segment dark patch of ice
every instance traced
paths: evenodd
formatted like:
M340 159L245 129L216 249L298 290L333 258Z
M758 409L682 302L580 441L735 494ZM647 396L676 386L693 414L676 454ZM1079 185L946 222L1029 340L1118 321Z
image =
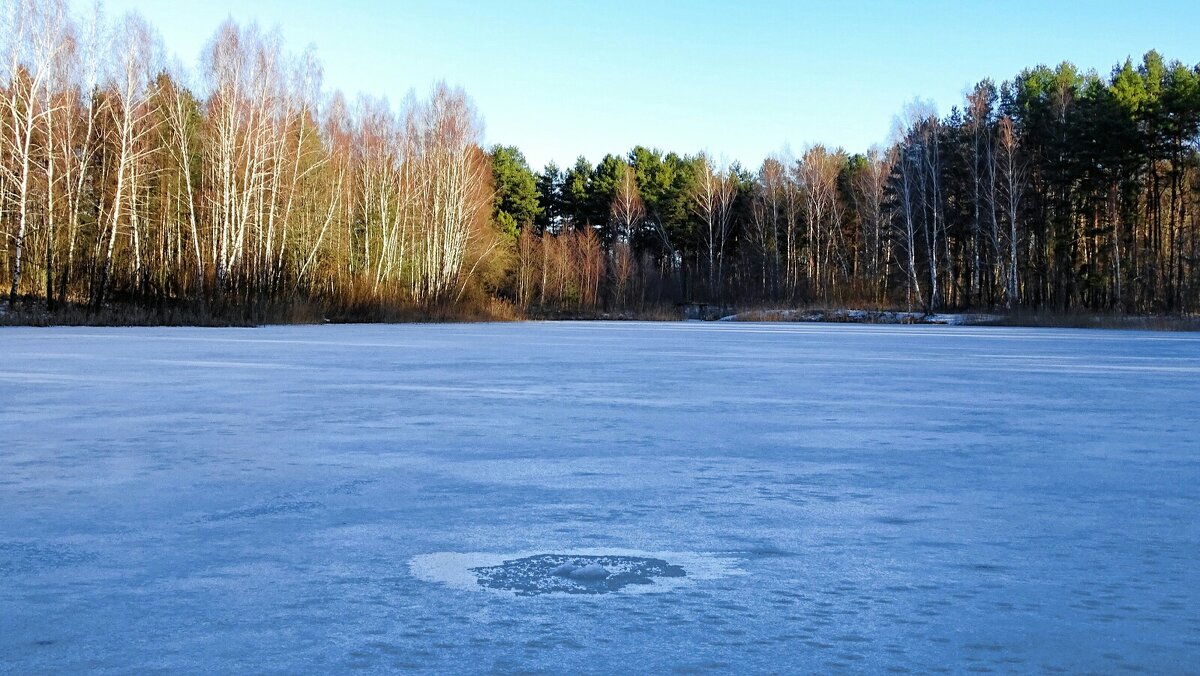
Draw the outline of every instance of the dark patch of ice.
M599 594L615 592L629 585L652 585L655 578L674 578L687 576L684 569L661 559L631 556L543 554L506 561L499 565L471 568L481 587L510 591L518 595L526 596L553 593L584 594Z
M899 526L912 525L920 522L920 519L898 516L880 516L873 519L875 522L886 525Z
M372 484L378 482L378 479L357 479L344 481L335 485L328 490L328 493L332 495L358 495L364 487Z
M24 541L0 541L0 574L39 573L49 569L84 564L95 560L96 556L89 552L84 552L68 546L52 544L42 544Z
M249 519L272 516L296 514L313 510L323 507L321 503L309 501L276 501L264 505L248 508L215 513L205 516L203 520L215 522L242 519Z

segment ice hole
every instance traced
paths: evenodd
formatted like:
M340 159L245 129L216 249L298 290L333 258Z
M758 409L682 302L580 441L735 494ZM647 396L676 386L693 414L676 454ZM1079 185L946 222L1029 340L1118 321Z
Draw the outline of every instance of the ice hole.
M685 570L662 559L632 556L610 555L543 554L508 560L498 565L469 568L482 587L512 592L519 595L534 595L552 593L587 594L601 594L615 592L629 585L652 585L657 578L678 578L687 576Z

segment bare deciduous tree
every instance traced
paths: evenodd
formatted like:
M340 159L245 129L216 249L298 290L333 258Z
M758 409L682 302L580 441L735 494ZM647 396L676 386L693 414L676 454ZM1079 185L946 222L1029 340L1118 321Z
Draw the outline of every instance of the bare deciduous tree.
M114 37L116 61L110 74L110 94L104 103L113 128L115 151L115 187L111 201L105 206L107 241L93 303L97 306L102 304L110 279L118 235L127 220L136 253L138 249L137 194L141 178L140 165L156 148L146 140L155 129L156 119L150 104L150 76L157 64L157 46L151 29L139 15L127 14L114 28Z
M733 229L733 205L737 190L736 179L730 169L717 169L707 154L702 153L697 161L697 175L692 191L692 208L702 224L702 233L707 259L708 292L718 299L722 298L726 246Z
M1008 242L1008 257L1005 302L1010 309L1019 301L1018 258L1019 237L1018 226L1021 205L1027 178L1027 172L1011 118L1005 116L998 123L997 154L996 152L1000 187L1000 192L1003 197L1004 212L1009 225Z

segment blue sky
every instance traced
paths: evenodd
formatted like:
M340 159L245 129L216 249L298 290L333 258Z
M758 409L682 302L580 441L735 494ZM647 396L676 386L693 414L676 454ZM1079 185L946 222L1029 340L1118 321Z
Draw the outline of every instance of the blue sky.
M1200 2L1066 2L1019 0L1004 2L790 2L786 0L662 2L656 0L552 1L353 0L317 2L278 0L106 0L110 17L135 8L157 27L169 51L190 65L225 16L281 28L289 47L297 51L314 42L325 68L326 87L387 96L397 102L411 88L423 93L438 78L464 86L484 115L488 142L519 145L536 169L551 159L568 165L581 153L596 162L605 152L623 153L636 144L686 152L705 150L717 157L757 165L766 154L788 146L796 152L816 141L858 152L887 138L892 118L914 95L933 100L942 113L960 102L965 88L983 77L1006 80L1026 66L1068 60L1106 73L1114 63L1152 48L1187 63L1200 63Z

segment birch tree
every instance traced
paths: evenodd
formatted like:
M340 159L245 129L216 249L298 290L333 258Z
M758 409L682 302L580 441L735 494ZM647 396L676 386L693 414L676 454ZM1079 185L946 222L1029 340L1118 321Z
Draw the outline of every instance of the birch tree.
M126 15L114 28L113 42L116 46L116 62L110 75L109 94L106 98L107 113L110 117L115 137L112 142L115 147L115 187L111 200L105 209L107 216L105 226L107 238L93 302L97 307L103 303L110 281L118 236L124 226L133 236L137 236L136 194L139 178L139 164L156 149L144 141L154 131L155 117L150 106L150 75L155 65L157 45L149 27L138 14Z
M61 133L57 135L59 145L57 152L62 163L64 198L66 209L66 248L65 261L60 255L58 289L58 299L60 303L66 302L69 285L75 269L80 229L80 221L94 157L100 144L96 132L99 109L95 95L102 73L102 43L105 31L104 18L97 3L77 32L78 37L66 68L69 84L64 91L64 112Z
M735 179L730 169L717 169L708 155L703 153L696 160L697 174L691 195L693 211L702 223L702 234L707 260L708 291L718 300L722 297L726 245L732 232L733 218L733 206L737 188Z
M869 150L860 171L854 175L851 193L858 213L864 252L863 257L862 276L867 285L871 286L875 299L881 300L886 289L887 275L886 266L891 257L888 247L887 229L892 217L892 210L889 203L888 186L894 163L894 154L890 151L884 151L876 147Z
M787 171L783 163L775 157L767 157L759 170L751 203L750 225L749 232L751 241L761 259L760 285L767 297L777 297L779 292L780 260L780 246L782 229L786 228L785 215L788 187Z
M413 254L412 296L421 303L444 300L449 292L457 286L469 240L480 216L484 215L491 198L487 184L490 169L478 145L482 129L477 113L463 91L440 83L434 89L429 100L414 107L405 128L413 141L412 156L416 173L416 204L422 228L417 234Z
M625 303L628 284L633 273L633 240L645 216L645 206L637 186L635 174L631 166L625 165L623 175L610 208L610 219L616 229L613 256L613 271L614 295L619 306Z
M797 178L804 202L804 220L807 226L807 276L809 281L827 301L833 290L833 261L842 254L842 222L844 210L838 191L838 178L845 157L841 152L831 153L823 146L817 145L810 148L804 153L797 166Z
M1019 301L1018 260L1019 234L1018 223L1027 177L1027 170L1021 157L1019 144L1011 118L1005 116L999 121L997 143L997 162L1000 190L1003 199L1004 211L1008 226L1008 254L1007 275L1005 289L1005 305L1011 310Z
M35 176L40 164L47 187L46 219L49 230L47 252L52 246L53 212L55 208L53 192L55 165L53 158L53 118L62 102L55 98L57 84L61 85L72 45L70 20L65 0L14 0L6 6L6 22L8 26L7 55L4 76L8 86L6 101L6 129L3 135L4 151L11 159L6 165L6 178L15 202L15 224L9 236L13 246L9 299L10 305L15 303L21 282L25 253L34 215L35 183L40 177Z

